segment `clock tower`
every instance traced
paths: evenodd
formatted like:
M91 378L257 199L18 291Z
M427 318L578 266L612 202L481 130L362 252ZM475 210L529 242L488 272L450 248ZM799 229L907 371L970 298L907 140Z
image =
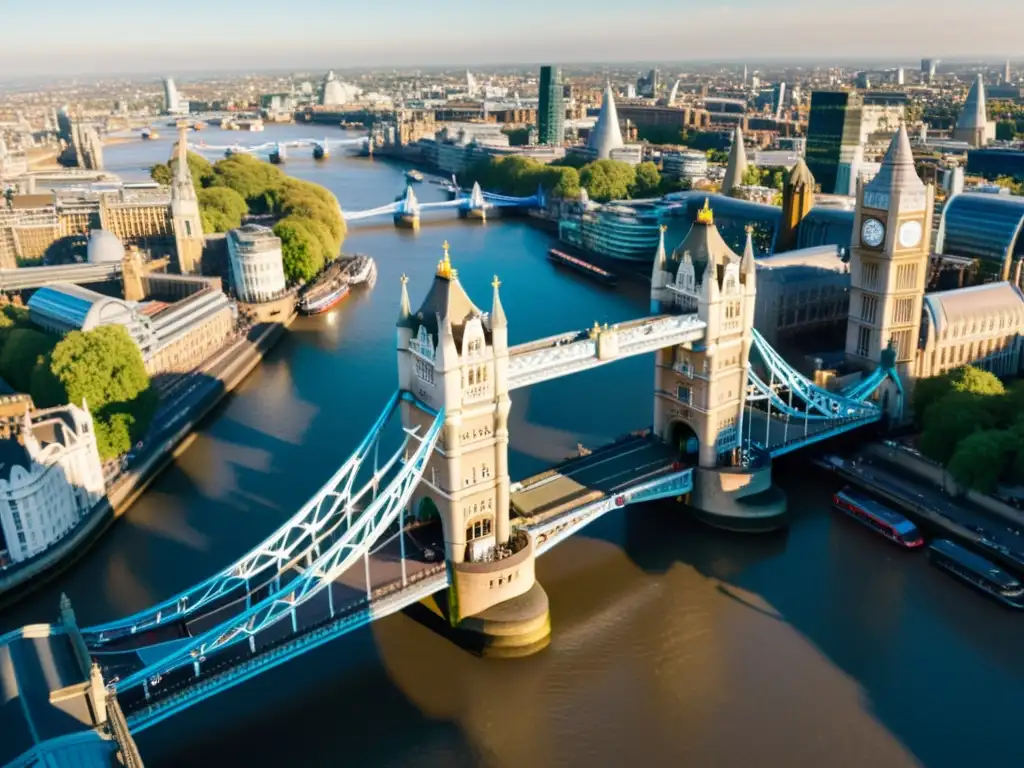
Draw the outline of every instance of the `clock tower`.
M846 348L846 357L851 366L870 372L880 364L883 352L891 346L896 356L896 367L906 387L913 376L919 337L923 299L929 263L934 197L934 188L925 185L917 175L905 126L901 125L886 154L877 176L866 184L857 182L857 200L850 262L851 286Z

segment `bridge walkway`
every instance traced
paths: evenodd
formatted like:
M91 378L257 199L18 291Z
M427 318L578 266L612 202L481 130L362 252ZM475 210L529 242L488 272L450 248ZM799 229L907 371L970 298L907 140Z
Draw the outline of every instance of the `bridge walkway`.
M366 606L368 593L391 592L402 586L402 546L396 533L385 541L379 542L365 564L354 565L334 581L330 587L298 607L292 620L281 620L261 631L255 639L255 651L247 644L236 645L201 660L200 677L196 677L192 668L179 669L150 686L151 701L180 692L197 682L211 678L320 627L334 619L340 618ZM444 565L444 543L440 523L434 523L405 529L405 579L409 582L418 581ZM95 654L108 683L136 672L166 656L184 639L159 645L116 653ZM142 691L138 688L118 693L118 698L129 720L134 712L147 704ZM216 619L207 614L201 618L202 626L190 625L188 636L198 636L240 612L236 611ZM267 597L260 593L253 601Z
M572 458L548 470L516 484L511 495L512 512L518 519L513 522L526 528L547 522L639 483L680 469L679 456L670 446L644 432L629 437L585 455Z
M804 447L879 421L881 417L880 412L858 420L852 420L848 418L829 420L806 420L796 416L788 416L774 412L769 415L766 411L756 408L748 408L744 415L746 422L743 427L743 440L748 438L759 446L768 450L772 457L778 457Z

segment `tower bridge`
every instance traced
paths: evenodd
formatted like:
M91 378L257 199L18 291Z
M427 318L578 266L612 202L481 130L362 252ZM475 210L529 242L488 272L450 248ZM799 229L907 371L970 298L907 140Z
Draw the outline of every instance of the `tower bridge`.
M756 276L751 238L741 257L727 248L706 205L683 242L669 256L662 238L652 269L651 316L610 327L597 326L511 347L497 277L488 311L482 311L463 289L446 247L432 283L415 312L403 276L397 330L398 389L354 453L315 496L265 542L212 578L143 612L96 627L65 626L102 672L108 698L116 699L134 733L331 639L428 598L458 633L480 645L527 653L545 644L550 632L547 599L533 572L536 558L612 510L659 499L686 500L688 512L720 528L763 531L785 525L785 496L771 484L771 458L902 413L906 383L903 299L915 295L906 287L887 295L872 265L917 264L929 238L854 248L854 286L879 302L874 314L851 317L851 358L864 361L865 376L840 393L822 389L793 369L753 328ZM508 466L510 394L516 389L636 355L654 353L653 419L650 426L618 442L514 484ZM875 216L930 225L926 201L908 195L902 130L879 175L859 195ZM907 270L895 270L892 285L911 286ZM898 321L890 338L877 331L890 318Z

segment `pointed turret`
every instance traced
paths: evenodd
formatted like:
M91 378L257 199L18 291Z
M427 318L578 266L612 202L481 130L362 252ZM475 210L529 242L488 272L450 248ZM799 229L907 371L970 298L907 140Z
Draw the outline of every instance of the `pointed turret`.
M753 227L749 225L746 228L746 241L741 263L741 274L748 275L754 274L755 268L755 252L752 237L753 231Z
M624 147L624 142L622 136L613 92L609 81L606 86L601 109L597 121L588 138L588 147L594 152L597 159L608 159L612 151Z
M507 328L507 320L500 298L499 290L501 283L497 275L495 275L492 282L493 291L492 304L492 309L490 315L490 319L492 331L497 328Z
M436 315L439 332L435 356L435 370L444 371L458 363L458 351L454 336L451 316L449 311L444 316Z
M408 279L407 274L402 274L400 279L401 287L400 310L398 324L400 326L407 326L412 318L411 306L407 287Z
M901 124L888 149L878 173L864 188L864 205L869 208L888 210L897 195L901 197L903 211L922 211L926 204L926 187L916 172L913 155L905 125Z
M174 162L174 170L172 186L172 195L181 200L196 200L196 192L187 159L187 150L188 146L187 135L187 129L183 121L178 126L178 140L176 144L176 152Z
M651 313L657 313L661 311L660 307L661 303L667 301L671 295L665 290L672 281L672 276L668 270L668 261L665 246L665 234L667 227L663 225L660 228L659 246L653 260L651 280Z
M978 74L971 88L958 118L953 138L959 141L964 141L975 147L985 146L989 140L994 139L994 123L988 120L984 82L981 74Z
M744 175L748 167L748 161L746 155L741 126L737 124L729 155L727 167L721 190L722 194L728 195L734 187L742 185Z

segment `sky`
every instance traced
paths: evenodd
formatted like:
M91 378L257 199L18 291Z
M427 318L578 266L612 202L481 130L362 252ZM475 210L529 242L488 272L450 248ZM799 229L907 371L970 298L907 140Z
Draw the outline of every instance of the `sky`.
M853 58L904 63L925 57L1024 58L1024 0L1011 0L665 0L501 0L127 0L0 0L0 76L231 70L460 65L649 61L737 61Z

